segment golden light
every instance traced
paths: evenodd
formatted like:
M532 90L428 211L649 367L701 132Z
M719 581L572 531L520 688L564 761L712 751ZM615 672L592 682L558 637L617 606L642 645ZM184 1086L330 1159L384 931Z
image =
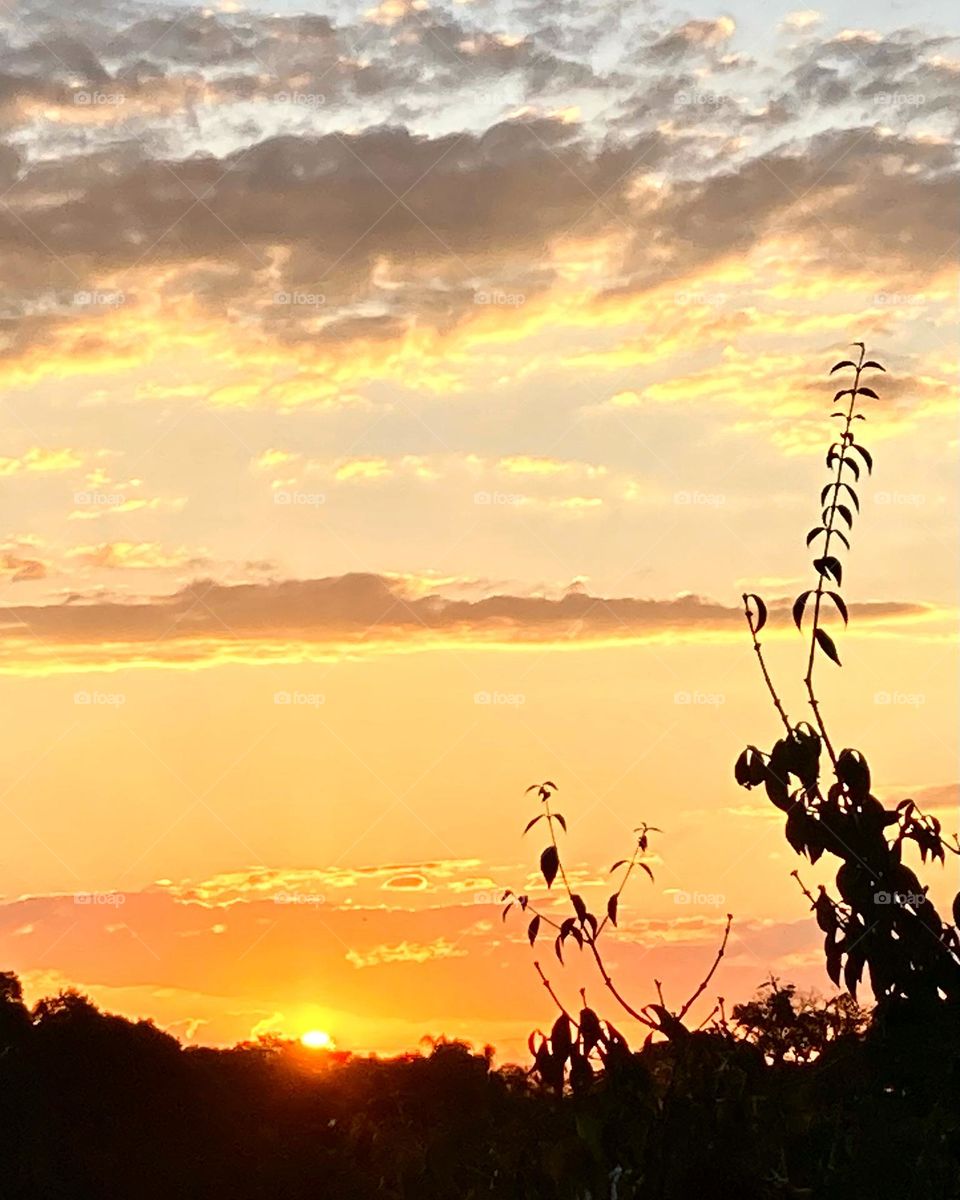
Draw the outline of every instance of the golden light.
M319 1030L310 1030L302 1034L300 1040L303 1046L312 1049L331 1049L333 1046L333 1040L330 1034L325 1031Z

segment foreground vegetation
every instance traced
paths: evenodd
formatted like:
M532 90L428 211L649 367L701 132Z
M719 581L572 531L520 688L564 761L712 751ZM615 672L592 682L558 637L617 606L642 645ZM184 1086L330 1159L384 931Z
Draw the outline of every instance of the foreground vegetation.
M477 1054L461 1043L438 1042L429 1053L384 1060L305 1050L296 1043L268 1040L227 1050L184 1047L151 1024L103 1014L84 998L70 993L25 1008L14 976L0 976L0 1178L4 1200L190 1200L220 1196L238 1200L473 1200L647 1200L891 1197L960 1198L960 1060L956 1015L939 1008L926 1023L898 1022L894 1013L865 1027L864 1015L849 998L827 1004L802 1003L789 987L770 986L712 1030L613 1056L587 1087L560 1095L520 1068L493 1069L490 1050Z

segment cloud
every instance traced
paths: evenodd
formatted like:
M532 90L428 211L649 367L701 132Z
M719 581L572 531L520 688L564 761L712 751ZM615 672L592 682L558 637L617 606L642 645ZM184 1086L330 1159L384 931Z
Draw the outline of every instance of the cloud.
M371 574L349 574L321 579L228 585L201 580L171 595L137 603L98 599L50 605L8 606L0 610L0 662L4 671L60 671L140 665L194 666L229 661L255 663L327 660L344 654L410 652L447 646L554 646L571 648L596 644L742 637L742 610L695 596L656 600L628 597L596 597L576 588L555 599L548 596L489 595L475 600L449 598L437 592L408 591L402 582ZM928 622L933 636L949 615L916 604L870 603L850 606L863 635L874 629L880 632L900 622ZM773 622L788 625L788 602L772 603ZM95 554L110 564L113 551Z

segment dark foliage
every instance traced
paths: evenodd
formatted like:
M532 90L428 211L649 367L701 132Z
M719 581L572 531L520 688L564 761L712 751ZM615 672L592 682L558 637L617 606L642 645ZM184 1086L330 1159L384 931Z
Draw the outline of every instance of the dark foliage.
M856 513L860 513L859 487L862 471L873 473L873 455L855 439L854 422L867 419L856 407L861 396L878 401L877 391L863 383L864 372L884 371L880 363L867 359L864 345L857 342L858 358L837 363L830 372L852 371L851 386L840 389L833 400L843 406L830 415L843 421L842 434L827 450L826 465L832 476L820 493L821 521L807 533L807 546L818 544L812 564L817 583L796 598L791 615L799 631L808 620L809 642L804 686L814 723L792 723L767 671L759 636L767 621L767 608L758 595L744 594L745 613L763 678L785 732L767 753L749 745L735 763L735 778L744 788L763 787L770 801L785 814L785 837L793 849L815 863L826 853L842 861L836 875L837 900L822 885L816 898L804 888L824 937L826 968L831 980L855 995L865 973L879 1005L907 1007L917 1021L927 1021L940 1003L960 1003L960 931L939 915L914 869L904 859L910 848L921 864L944 861L946 852L960 853L960 843L944 839L938 818L922 814L911 798L888 809L873 794L870 767L859 749L834 749L813 683L818 651L838 667L841 662L836 642L823 626L829 608L847 625L848 609L839 591L844 575L838 544L848 551ZM960 893L953 904L955 920L960 911Z
M584 1088L558 1095L518 1068L492 1069L490 1052L476 1053L462 1043L439 1041L428 1054L381 1060L308 1050L274 1038L228 1050L184 1048L151 1025L104 1014L72 992L25 1009L15 977L0 975L0 1194L7 1200L376 1200L690 1200L747 1200L786 1197L952 1200L960 1195L960 1051L954 1022L943 1012L928 1025L885 1019L862 1034L863 1016L849 1002L814 1005L775 983L715 1028L615 1056Z

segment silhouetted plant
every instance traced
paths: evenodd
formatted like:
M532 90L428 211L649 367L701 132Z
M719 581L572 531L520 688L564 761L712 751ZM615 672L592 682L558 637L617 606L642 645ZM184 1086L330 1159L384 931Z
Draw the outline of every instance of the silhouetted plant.
M851 533L860 505L857 488L863 469L872 474L873 456L854 436L854 422L867 420L856 408L862 397L878 401L877 391L861 382L865 371L885 371L879 362L866 359L864 343L857 343L858 359L838 362L830 372L853 370L852 385L836 392L834 403L850 397L831 417L843 421L842 434L827 450L826 465L833 475L820 494L821 519L807 534L807 545L820 544L812 563L817 583L797 596L791 612L795 625L809 640L803 684L814 722L792 723L768 672L759 636L767 621L767 607L757 594L743 595L746 618L761 673L785 732L768 753L751 744L735 763L735 780L747 789L763 786L770 801L786 815L785 836L794 850L814 863L826 852L842 860L835 880L840 899L833 899L822 885L815 898L793 872L809 901L823 936L828 977L855 996L865 968L877 1002L960 1000L960 934L941 919L914 870L903 862L904 850L912 841L922 861L944 859L945 849L960 854L960 845L945 842L938 819L922 814L910 798L889 809L873 795L870 769L862 752L847 747L836 753L815 688L815 668L820 655L840 667L841 661L834 636L825 627L827 612L834 609L845 626L850 614L841 593L843 570L839 546L849 551ZM954 902L954 921L960 920L960 894ZM822 771L823 751L829 763Z
M571 943L591 957L603 984L622 1010L649 1030L648 1041L657 1031L672 1040L690 1035L682 1020L705 990L725 953L733 916L728 915L722 942L711 969L690 998L674 1013L666 1006L660 982L655 980L659 1002L636 1007L624 997L607 968L600 945L603 934L618 923L620 898L635 872L644 872L652 882L655 874L644 858L648 851L650 835L662 831L645 823L635 829L636 842L629 857L614 862L609 874L620 872L619 882L606 901L606 913L599 919L572 887L560 853L557 831L568 832L564 815L551 809L551 801L558 788L553 781L531 785L526 792L537 792L543 810L527 822L523 835L545 821L550 840L540 854L539 867L548 892L558 877L570 907L569 914L556 919L532 902L529 895L507 890L501 899L507 902L503 911L504 920L515 905L530 917L526 933L532 948L546 929L551 930L554 953L562 966L564 951ZM630 1055L624 1035L587 1005L585 989L580 990L582 1006L576 1019L562 1003L538 960L532 965L560 1012L548 1036L536 1030L528 1041L534 1060L534 1071L545 1085L561 1092L568 1075L571 1086L577 1091L591 1083L597 1067L609 1068Z

